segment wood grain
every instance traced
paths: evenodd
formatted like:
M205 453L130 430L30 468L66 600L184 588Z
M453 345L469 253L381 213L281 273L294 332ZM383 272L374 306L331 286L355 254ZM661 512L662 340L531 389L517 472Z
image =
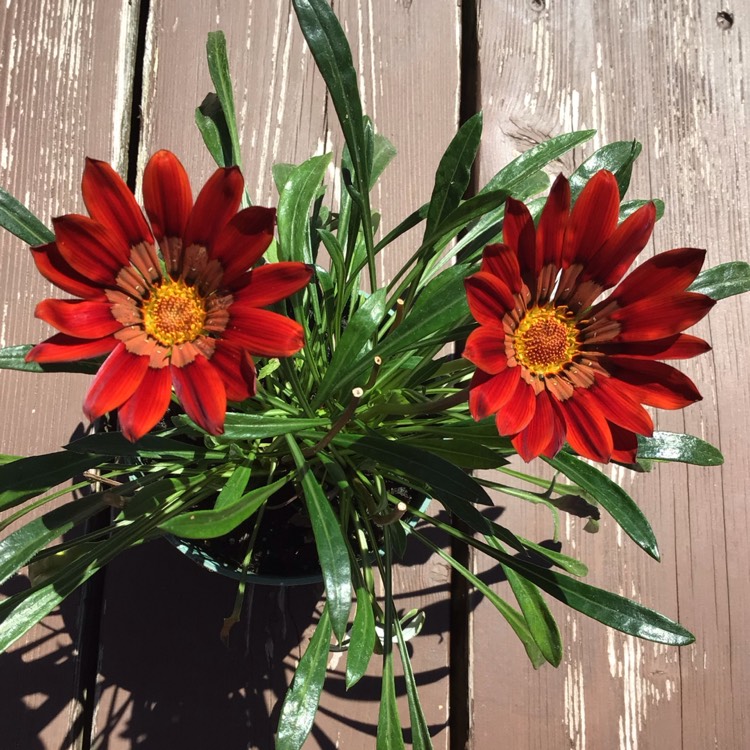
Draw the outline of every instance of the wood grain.
M61 0L35 0L31 2L6 2L0 10L0 161L0 183L49 225L50 216L83 210L79 185L86 155L122 162L130 116L128 92L132 81L132 67L129 62L134 16L128 2L95 3L89 0L72 4ZM83 598L75 596L1 657L4 685L0 713L4 748L77 748L81 735L81 625L84 614ZM81 406L88 376L42 375L4 371L0 375L1 453L30 454L54 451L83 429ZM0 237L0 278L2 282L2 310L0 314L0 347L37 342L55 332L33 317L34 305L46 296L65 296L39 276L26 245L4 231ZM27 584L21 575L3 586L3 595L15 592Z
M227 584L193 569L172 551L142 551L124 557L108 574L100 658L100 686L94 730L96 747L125 748L137 740L144 747L206 748L208 733L201 703L207 700L224 719L223 747L271 748L282 696L308 641L320 590L255 588L248 616L227 653L212 660L199 653L203 643L212 654L221 620L231 610L231 597L218 606L210 589L225 590ZM214 168L193 124L193 110L212 87L203 54L207 31L220 28L226 32L241 136L244 171L253 202L271 204L277 199L269 168L276 162L298 162L331 148L341 157L341 138L325 100L325 89L298 29L290 4L158 1L151 3L144 66L143 110L145 115L139 154L139 174L151 152L168 147L181 157L197 189ZM439 157L455 131L458 114L458 20L456 8L442 2L385 4L347 1L335 5L350 41L367 111L380 131L396 144L400 155L372 197L388 229L428 199ZM414 665L436 749L448 747L447 569L443 563L421 559L420 564L399 569L396 584L399 608L421 607L429 613L428 625L414 645ZM343 677L344 658L333 654L320 714L306 748L373 746L379 704L379 670L376 663L356 689L345 695ZM127 637L135 612L147 612L148 633L170 633L184 617L195 633L157 639L160 647ZM383 256L378 271L387 279L412 250L410 237ZM143 582L138 606L127 616L121 603L132 589L131 575ZM180 592L190 590L205 600L205 611L188 613ZM187 681L163 671L175 662L194 676ZM398 683L400 709L405 727L409 720L402 680ZM221 665L234 661L246 670L238 683L237 668L226 671ZM195 589L181 581L184 574L195 578ZM132 679L126 683L117 676L125 668ZM158 709L165 700L170 710Z
M750 407L746 384L749 300L724 300L694 332L711 340L715 351L680 367L696 381L706 400L683 412L658 414L658 429L693 432L721 447L727 465L710 469L665 466L651 475L621 478L653 524L662 552L661 566L650 560L606 521L598 537L583 535L579 523L566 522L561 541L591 567L590 581L634 598L681 620L696 636L696 645L678 650L640 642L568 612L560 617L567 648L561 669L533 672L486 602L477 607L474 618L474 749L494 748L498 726L513 734L515 748L735 748L750 743L750 719L741 706L750 677L747 653L740 644L747 640L748 520L744 489L750 455L742 438ZM707 265L748 257L748 111L743 89L749 66L741 51L746 12L727 31L718 25L714 6L668 2L657 4L628 0L615 2L480 4L481 101L486 121L494 124L482 146L481 174L485 180L520 149L546 136L580 128L598 128L594 146L616 139L641 139L645 149L634 169L632 197L662 197L668 208L647 254L680 245L708 248ZM550 536L549 520L536 509L521 508L513 500L503 518L535 539ZM559 169L568 173L591 149L564 159Z

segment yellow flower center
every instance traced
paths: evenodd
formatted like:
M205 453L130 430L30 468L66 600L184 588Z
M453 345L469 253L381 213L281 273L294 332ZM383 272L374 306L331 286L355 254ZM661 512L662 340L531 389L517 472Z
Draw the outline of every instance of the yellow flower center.
M178 345L195 339L203 332L206 318L205 301L194 286L187 285L183 280L168 280L153 290L150 296L143 306L143 324L145 332L164 346Z
M559 372L578 352L577 328L573 319L565 306L557 307L546 306L533 308L527 312L515 333L514 342L517 361L529 371L539 375L546 375Z

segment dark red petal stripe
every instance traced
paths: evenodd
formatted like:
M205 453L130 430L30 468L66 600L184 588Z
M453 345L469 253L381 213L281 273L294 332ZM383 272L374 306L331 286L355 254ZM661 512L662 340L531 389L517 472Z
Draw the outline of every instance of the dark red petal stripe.
M294 355L304 344L303 328L294 320L267 310L252 308L235 310L233 305L230 309L230 321L223 337L230 343L246 349L252 354L273 357L284 357Z
M494 244L484 248L480 271L490 273L496 276L509 288L512 293L516 294L522 291L523 284L517 255L511 248L504 244Z
M76 338L62 333L55 335L33 347L26 356L26 361L33 361L41 363L69 362L101 356L110 353L116 346L118 342L113 336L92 340Z
M275 303L295 293L305 287L309 282L313 272L313 267L299 262L279 262L266 264L251 271L248 275L247 281L243 280L243 288L233 294L234 298L232 309L235 313L238 307L265 307Z
M577 389L573 397L562 403L562 407L567 428L567 440L573 449L580 455L604 463L609 462L613 447L612 435L606 419L593 402L586 390Z
M647 359L667 360L672 359L688 359L709 351L711 347L707 342L697 337L688 334L680 333L665 338L648 341L622 342L610 342L589 348L611 355L616 355Z
M50 324L62 332L78 338L91 339L100 338L111 334L122 328L122 324L112 316L109 301L72 300L46 299L37 304L35 311L36 317Z
M542 265L550 264L560 269L561 264L564 235L568 221L571 197L568 180L561 174L554 181L540 218L536 236L537 252L540 256Z
M536 405L536 397L531 386L522 379L519 379L512 394L506 403L496 414L496 425L501 435L513 435L524 429L534 416Z
M75 271L94 282L109 286L114 286L116 277L121 268L129 263L129 248L119 237L115 236L103 225L87 217L71 214L53 219L53 226L59 251L65 260Z
M236 167L218 169L206 183L196 199L185 230L183 239L185 248L193 244L202 245L210 250L218 235L237 212L240 204L244 183L240 170Z
M536 398L536 406L534 414L526 428L512 438L512 443L523 460L530 461L543 453L553 437L558 433L560 444L554 452L556 453L564 439L564 426L559 419L550 401L550 397L546 391L542 391Z
M148 358L129 353L120 341L99 370L86 395L83 408L87 418L91 421L120 406L131 397L139 386L148 368Z
M240 211L224 228L217 237L211 250L211 258L219 261L224 269L224 284L231 284L239 275L255 265L272 242L276 217L276 210L255 206Z
M464 283L466 289L469 308L474 318L482 325L501 325L504 315L515 308L516 302L509 288L497 277L489 273L480 272L466 279Z
M493 375L499 373L507 367L507 359L504 346L505 334L501 326L481 326L470 333L463 351L463 357L467 359L480 369L489 374Z
M562 264L564 268L575 263L585 264L609 237L616 228L619 214L619 193L616 179L612 173L603 170L596 173L586 184L574 205L565 234Z
M664 338L690 327L703 318L715 304L715 300L701 294L686 292L681 292L668 295L659 295L639 300L610 314L611 319L620 322L621 330L616 340L624 342Z
M143 180L143 190L144 206L151 223L156 239L160 241L165 238L182 238L193 204L192 193L188 176L183 166L174 154L166 150L160 150L153 155L145 168Z
M470 383L469 402L470 412L475 420L480 420L495 413L504 406L513 393L520 379L520 367L511 367L494 376L490 376L480 370L477 370Z
M67 293L86 299L104 299L104 293L103 289L92 284L89 278L77 272L63 257L55 243L50 243L46 245L30 248L35 265L42 276Z
M522 276L536 277L541 269L541 256L537 255L536 242L536 234L533 220L527 207L523 203L512 198L508 198L506 204L503 225L503 237L505 244L517 253Z
M169 367L157 368L147 368L139 386L133 395L118 408L118 417L122 432L127 439L134 443L155 426L164 415L170 403L172 390L172 379Z
M593 256L581 274L580 281L592 279L599 283L604 290L617 284L622 278L635 259L645 247L652 233L656 217L656 209L654 203L648 203L626 218Z
M176 395L190 418L209 433L215 435L222 434L226 410L226 392L222 379L216 370L204 356L200 355L183 368L173 367L171 369Z
M121 177L106 162L87 158L82 183L82 190L84 201L91 217L117 234L123 243L128 246L142 242L153 243L153 235L133 195Z

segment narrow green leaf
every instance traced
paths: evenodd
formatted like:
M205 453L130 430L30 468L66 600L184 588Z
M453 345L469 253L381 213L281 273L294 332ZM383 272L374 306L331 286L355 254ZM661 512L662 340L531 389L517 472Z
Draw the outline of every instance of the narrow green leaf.
M223 112L228 130L232 148L231 161L225 161L225 165L241 165L240 147L236 119L231 79L229 68L225 35L222 31L208 32L206 48L209 72L213 83L216 89L216 93Z
M304 458L294 438L287 435L287 443L298 471L299 480L303 488L315 539L325 585L328 609L331 619L333 630L340 643L343 640L347 627L352 595L350 558L341 526L328 498Z
M297 667L292 684L287 692L281 709L275 745L276 750L300 750L304 743L313 725L325 679L332 627L327 605L325 606L308 646Z
M367 670L374 649L376 638L375 621L369 594L364 585L356 588L356 611L350 637L350 642L347 652L346 675L346 688L349 689L360 680Z
M313 157L294 169L288 177L280 195L277 216L279 239L279 259L283 261L298 261L310 264L314 263L310 239L309 216L311 208L320 190L321 183L331 159L330 153Z
M279 436L304 430L317 428L328 425L329 421L323 418L301 418L284 415L254 414L236 413L227 413L224 428L224 434L218 437L218 442L230 442Z
M27 244L33 246L45 244L54 241L54 233L50 230L34 215L24 206L4 189L0 188L0 225Z
M638 458L689 463L702 466L712 466L721 465L724 461L723 456L719 450L709 443L692 435L666 432L655 432L652 437L638 436Z
M472 222L504 206L510 192L504 189L480 193L464 201L449 214L443 220L430 236L430 241L437 250L441 249L463 229Z
M423 288L414 305L398 328L387 336L375 351L385 359L394 354L408 350L423 339L441 331L449 331L461 323L469 314L464 287L464 278L473 270L464 265L449 267L433 279Z
M396 633L404 675L410 718L410 723L412 734L412 750L433 750L426 719L421 704L408 649L406 645L407 641L398 618L394 616L393 621Z
M226 451L209 451L201 446L196 446L179 440L148 434L134 443L126 439L120 431L105 433L97 433L77 440L65 446L66 450L76 453L89 453L104 456L122 457L190 459L199 457L214 459L226 458Z
M659 199L645 200L638 199L621 203L619 215L619 221L622 221L643 206L649 203L654 203L656 210L656 221L660 220L663 216L665 209L665 205L663 201Z
M556 668L562 659L562 641L558 627L553 616L544 600L535 586L506 565L502 567L522 612L531 634L545 659Z
M508 460L502 455L482 445L470 440L415 437L404 440L403 444L414 446L446 459L458 467L469 470L488 469L494 469L507 464Z
M705 294L713 299L718 300L750 291L750 264L743 261L731 261L702 271L688 289L690 291Z
M431 238L445 216L457 208L467 189L471 176L471 169L477 154L481 137L483 120L481 111L466 121L455 135L441 159L436 172L434 185L428 211L425 233L425 244Z
M70 530L75 526L108 506L100 493L87 497L71 501L30 521L0 541L0 584L15 573L37 553L51 542Z
M342 392L351 386L354 379L351 374L356 371L356 366L369 349L369 343L383 321L386 313L387 288L382 288L370 295L359 307L348 322L334 352L317 393L313 407L317 409L334 391ZM367 362L372 363L371 356Z
M411 478L425 485L433 494L436 499L457 515L482 531L489 533L486 519L471 504L492 505L492 501L483 488L471 477L448 461L432 454L401 442L387 440L374 434L362 437L340 434L333 439L336 444L348 447L365 457L376 461L395 470L407 478Z
M302 32L312 53L333 102L355 170L359 178L360 189L365 190L369 183L362 107L357 85L357 75L354 67L350 48L343 30L327 0L293 0L293 6Z
M381 693L377 731L377 750L405 750L402 730L397 706L393 665L393 650L387 649L383 656L383 668L381 682Z
M247 486L251 476L253 465L253 456L250 456L237 465L231 475L226 481L219 494L214 505L214 510L220 510L233 505L241 498Z
M214 92L207 94L200 106L195 109L195 121L200 133L209 152L219 167L223 167L233 164L233 146L225 115L218 97Z
M646 517L632 499L621 487L606 476L598 469L565 452L561 452L553 459L543 459L548 463L563 473L583 489L606 510L631 539L656 560L660 559L657 543L652 529Z
M47 364L40 364L36 362L27 362L25 358L34 345L15 345L0 349L0 369L18 370L37 373L50 372L67 372L91 374L95 374L101 365L100 361L92 360Z
M535 669L545 663L545 659L535 641L523 616L494 592L488 585L450 555L421 533L415 530L413 535L445 560L490 602L498 611L508 623L523 645L529 659Z
M505 564L513 568L526 579L562 602L586 615L620 631L640 638L670 645L686 645L694 641L694 637L682 626L663 615L628 599L550 570L545 570L507 555Z
M633 163L641 152L642 146L638 141L620 141L608 144L598 150L582 163L569 178L572 199L575 200L585 185L594 174L601 170L607 170L615 174L617 181L621 200L624 196L630 183Z
M28 499L35 497L76 476L103 463L101 457L89 455L81 456L65 451L24 458L0 466L0 510L5 510L16 506Z
M385 136L375 133L373 139L373 150L372 167L370 177L370 188L374 187L378 179L392 159L397 155L397 151L395 147Z
M526 151L502 169L482 188L481 193L502 189L510 190L515 188L517 184L534 173L546 167L553 161L572 149L596 135L596 130L583 130L556 136Z
M232 504L219 509L205 510L190 510L174 517L163 523L160 527L163 531L187 539L210 539L219 537L227 534L252 515L278 490L288 482L287 476L271 484L256 488L243 495Z

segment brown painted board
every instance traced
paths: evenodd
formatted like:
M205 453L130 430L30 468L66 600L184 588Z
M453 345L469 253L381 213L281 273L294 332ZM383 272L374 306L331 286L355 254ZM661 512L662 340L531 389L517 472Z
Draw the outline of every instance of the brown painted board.
M727 459L724 468L664 466L650 474L634 476L613 470L650 519L661 547L662 564L652 561L605 518L599 535L589 537L575 518L562 523L561 542L590 566L590 582L636 599L678 619L696 635L696 644L679 650L636 640L555 606L566 645L563 666L532 671L514 637L485 602L477 606L473 618L473 749L494 750L500 735L513 737L512 747L523 749L741 748L750 745L748 626L748 518L745 485L750 459L745 434L750 412L747 381L750 299L723 300L693 332L712 342L714 351L680 366L700 388L705 400L683 412L658 413L658 429L691 432L719 446ZM574 3L543 2L485 3L480 4L480 98L487 126L481 157L481 183L521 150L549 136L575 129L598 128L594 147L616 139L639 139L644 152L635 165L630 196L663 198L668 209L643 257L681 245L708 248L707 265L750 257L746 240L750 219L747 81L747 13L736 11L733 27L717 22L718 6L702 3L584 0ZM550 538L552 525L546 512L505 497L504 522L532 539ZM569 173L592 149L579 149L551 171ZM477 563L487 576L493 575L484 562ZM497 589L508 597L507 583Z
M34 0L30 2L5 2L0 13L0 184L48 224L51 216L84 210L79 186L86 154L120 162L128 139L130 64L135 15L128 2L85 0L74 5L60 0ZM81 731L80 636L84 608L81 596L73 596L63 607L17 643L10 652L0 656L1 683L0 726L3 747L30 750L78 746ZM56 450L84 429L81 405L89 377L58 374L37 375L3 370L0 374L0 411L3 427L0 437L0 452L11 454L37 454ZM34 266L28 247L4 230L0 235L0 346L36 343L55 331L32 316L36 303L47 296L66 296L43 279ZM20 576L4 584L3 595L23 589L27 578Z
M235 587L200 570L161 543L122 557L108 572L100 654L99 688L94 726L94 746L112 750L131 746L205 748L220 726L222 748L271 748L282 695L306 646L321 594L320 588L254 588L243 623L233 634L228 651L217 642L221 621L231 610ZM146 47L140 172L151 152L168 147L182 159L197 189L214 168L193 122L194 108L212 87L203 57L206 32L221 27L227 36L248 189L253 202L270 204L278 199L269 173L274 162L298 162L332 147L340 153L341 138L325 105L324 87L298 29L289 3L188 3L166 0L151 3ZM458 13L452 4L439 2L386 4L348 1L334 4L351 41L367 110L379 131L395 142L400 154L373 197L389 229L429 198L436 164L456 129L458 113ZM435 748L447 748L448 645L447 570L443 563L423 559L400 570L396 581L400 608L423 607L429 615L424 634L413 643L414 666ZM334 654L318 720L306 748L373 747L379 700L375 666L350 696L343 695L343 657ZM386 279L413 249L416 238L408 238L385 256L379 269ZM403 726L409 727L403 682L397 682Z

